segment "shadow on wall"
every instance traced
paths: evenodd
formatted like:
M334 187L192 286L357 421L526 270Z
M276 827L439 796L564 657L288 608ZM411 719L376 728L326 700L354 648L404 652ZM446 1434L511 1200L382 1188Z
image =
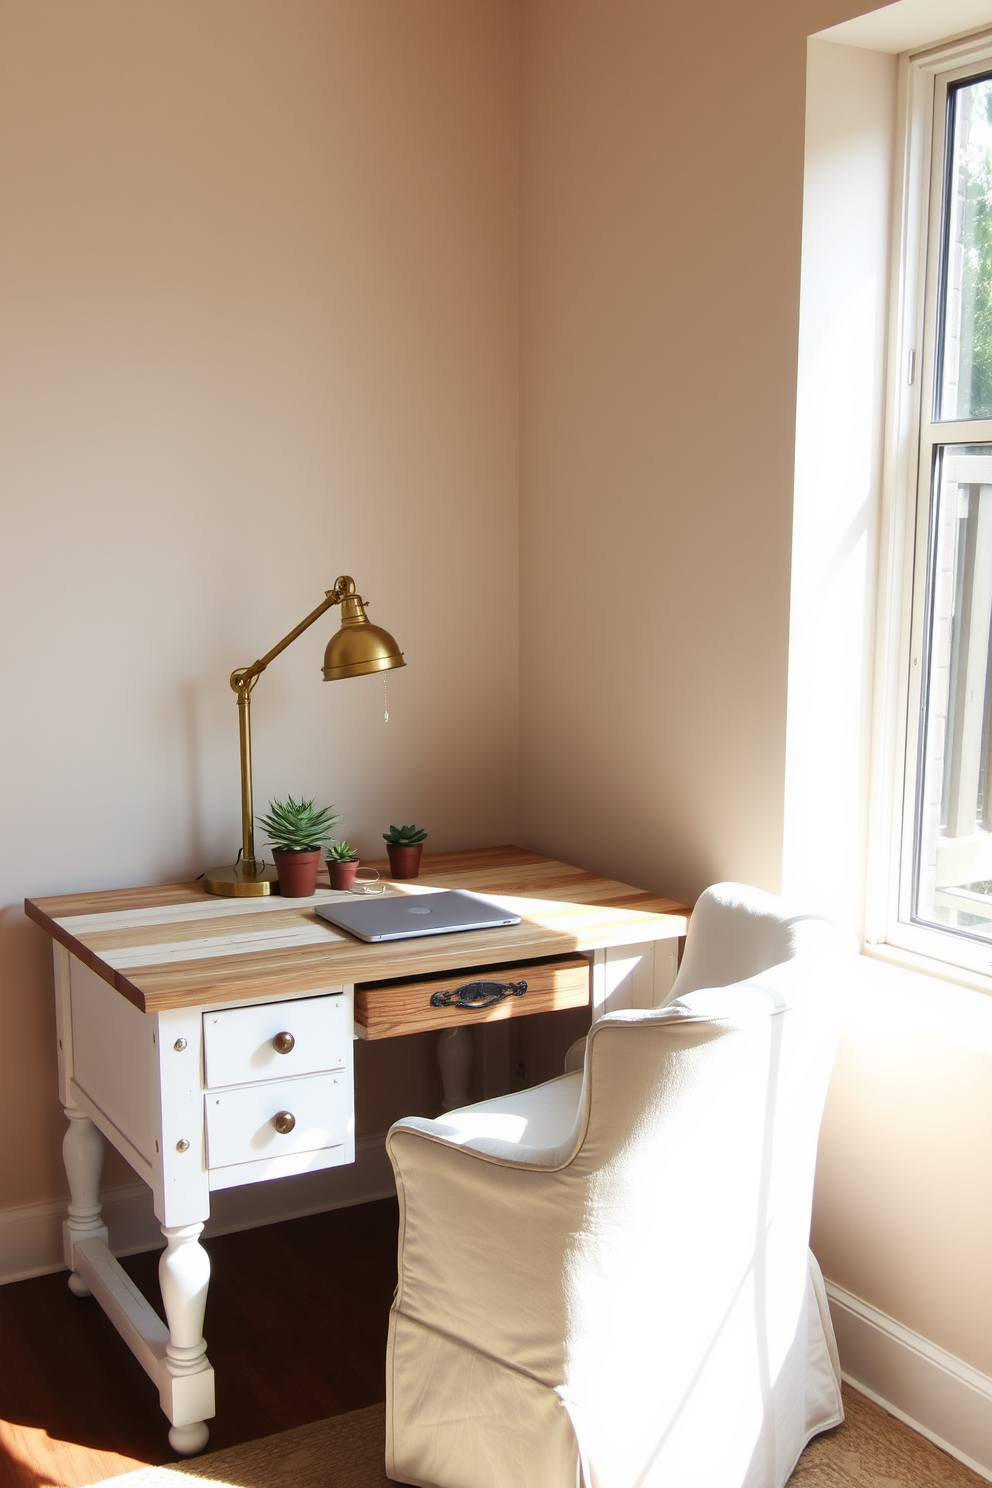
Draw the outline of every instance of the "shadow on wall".
M202 762L204 755L204 741L199 718L197 687L190 682L180 686L180 713L183 744L183 759L186 778L184 795L186 803L187 828L186 837L190 860L194 862L207 862L207 850L201 825L206 818L202 773Z

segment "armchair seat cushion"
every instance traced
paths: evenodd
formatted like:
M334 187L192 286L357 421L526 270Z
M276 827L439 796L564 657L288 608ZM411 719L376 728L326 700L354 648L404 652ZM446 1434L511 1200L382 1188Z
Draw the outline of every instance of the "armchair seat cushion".
M578 1132L577 1124L581 1114L582 1074L579 1070L532 1088L479 1102L450 1112L434 1120L407 1118L395 1128L414 1131L443 1140L453 1146L504 1161L551 1168L566 1160L574 1147Z

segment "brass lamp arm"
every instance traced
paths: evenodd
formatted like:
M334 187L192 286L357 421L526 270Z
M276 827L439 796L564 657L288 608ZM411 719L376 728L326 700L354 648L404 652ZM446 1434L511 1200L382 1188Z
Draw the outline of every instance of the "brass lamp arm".
M325 648L322 672L325 681L366 675L406 665L395 639L383 629L368 622L364 602L351 576L339 576L321 603L271 649L252 664L231 672L230 685L237 696L240 746L242 848L237 862L206 871L203 885L210 894L255 896L269 894L278 881L273 869L255 859L251 745L251 695L257 679L267 666L330 608L340 605L340 628Z
M330 608L341 602L347 590L343 587L347 581L342 576L335 581L334 589L325 592L325 600L290 632L262 657L247 667L233 671L229 682L232 688L238 694L250 692L258 677L271 661L286 648Z
M355 592L354 580L347 576L339 576L332 590L325 592L325 600L268 652L248 667L231 672L230 684L238 697L241 782L242 845L242 861L246 871L254 871L255 866L250 714L250 696L258 677L269 663L330 608Z

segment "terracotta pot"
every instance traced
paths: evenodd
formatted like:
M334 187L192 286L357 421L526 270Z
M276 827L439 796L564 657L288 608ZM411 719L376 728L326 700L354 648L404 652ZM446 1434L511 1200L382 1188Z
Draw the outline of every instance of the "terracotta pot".
M322 855L321 850L307 851L281 851L273 848L272 856L279 877L279 893L286 897L308 897L316 892L317 876Z
M398 844L386 842L387 850L390 866L390 877L395 880L417 878L419 871L423 844Z
M337 860L327 859L327 865L330 887L335 890L351 890L359 864L359 859L345 860Z

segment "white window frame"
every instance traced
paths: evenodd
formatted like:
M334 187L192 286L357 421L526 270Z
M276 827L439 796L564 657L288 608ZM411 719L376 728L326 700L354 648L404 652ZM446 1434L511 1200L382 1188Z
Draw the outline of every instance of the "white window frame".
M992 29L900 57L899 118L891 282L886 443L883 480L876 679L870 807L868 885L865 931L866 950L928 969L992 992L992 944L911 921L913 866L927 597L932 450L935 444L992 443L992 420L933 421L933 384L937 328L947 86L992 66Z

